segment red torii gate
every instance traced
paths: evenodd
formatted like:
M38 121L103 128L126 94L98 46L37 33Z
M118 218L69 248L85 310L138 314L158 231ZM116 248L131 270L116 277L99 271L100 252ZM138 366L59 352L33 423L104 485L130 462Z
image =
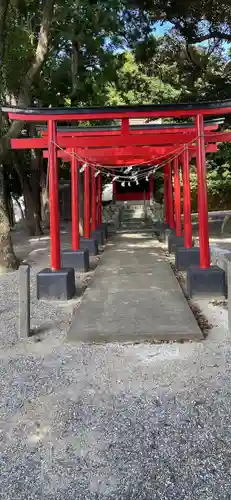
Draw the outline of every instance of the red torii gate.
M149 148L145 155L135 152L136 147L128 155L120 153L118 158L118 150L112 148L111 157L106 156L107 150L101 149L95 153L87 158L82 158L87 162L97 162L105 165L105 167L112 165L115 167L135 165L133 164L148 161L154 165L158 164L160 160L155 159L155 154L158 159L160 153L165 161L172 151L172 148ZM74 148L73 149L58 151L58 158L62 158L65 162L71 162L72 184L72 250L77 251L80 245L79 228L79 221L76 215L77 211L76 206L78 198L77 169L77 155L81 156L81 150ZM92 176L91 180L92 186L92 223L90 227L90 209L88 208L89 200L85 195L84 237L90 239L91 230L94 232L97 228L97 222L101 224L101 203L97 210L95 179L95 172L92 167ZM180 200L180 196L175 196L176 224L176 235L181 237L181 221ZM217 151L217 146L213 144L206 145L206 153L213 153ZM196 155L196 146L189 146L188 151L191 158ZM169 206L167 186L165 182L165 190L164 195L166 208ZM185 238L186 242L189 241L188 233L192 224L186 224ZM88 177L84 176L84 191L88 194ZM42 153L45 158L49 158L49 152L46 150ZM97 198L101 200L101 195L98 184ZM166 224L171 223L166 212ZM174 222L169 226L174 229ZM191 219L191 211L189 215L184 214ZM177 217L180 212L180 218ZM115 169L115 177L116 175L116 168Z
M175 202L173 206L172 179L172 158L177 147L182 158L184 195L185 245L186 250L192 250L191 223L190 189L189 180L189 156L196 155L198 182L198 203L200 250L200 267L188 272L189 293L194 292L194 283L203 275L204 289L211 288L211 279L214 280L214 269L210 269L207 198L205 156L206 151L215 151L217 142L231 139L231 134L215 132L221 122L204 124L204 116L224 115L231 112L231 100L217 102L155 106L151 105L137 106L124 106L100 108L33 108L29 109L3 108L11 120L47 122L48 128L42 131L42 137L12 139L11 144L14 149L35 148L48 149L50 198L51 260L51 268L38 274L38 296L72 297L75 287L73 269L61 270L59 223L57 158L63 154L65 160L70 148L72 149L72 223L77 228L78 210L76 193L78 161L76 155L81 156L83 162L94 162L105 168L131 164L143 162L152 165L159 164L159 154L166 163L164 170L164 184L166 215L166 222L171 228L176 227L176 236L181 237L181 219L179 163L176 153L173 161ZM62 121L106 120L121 119L121 127L111 127L86 132L82 129L75 133L71 130L57 130L56 123ZM130 127L129 118L149 118L153 117L192 117L196 120L193 124L170 126L150 126L145 129ZM85 220L90 221L90 168L88 164L84 170L85 202ZM220 290L224 288L224 279L216 268L216 285ZM98 197L102 195L102 173L97 176ZM93 206L96 204L96 181L92 181ZM92 222L93 229L101 220L101 216L96 217L93 212ZM89 221L85 226L85 240L89 239ZM73 235L77 248L79 235Z
M83 149L80 148L85 145L80 138L79 148L75 148L76 154L87 160L94 162L99 162L108 165L114 164L114 166L128 165L141 162L152 158L153 165L159 162L155 159L155 155L163 155L164 158L168 153L172 154L172 146L159 147L145 146L138 147L136 146L129 146L122 148L116 148L108 147L108 136L118 134L121 130L117 127L106 131L98 126L97 131L95 126L93 131L88 128L80 130L72 127L71 129L58 129L57 134L61 144L65 145L65 137L79 138L100 135L102 132L104 136L102 142L96 141L103 147ZM147 127L144 125L141 131L138 126L134 127L134 134L139 134L143 131L142 142L144 142L144 136L152 131L156 130L165 133L165 137L161 140L157 137L149 137L149 141L153 143L158 142L177 144L185 144L187 135L187 140L195 139L195 135L192 124L168 124L165 129L158 125L154 130L153 125ZM181 236L181 222L179 216L180 210L177 205L181 202L176 190L176 232L177 236ZM191 224L187 223L185 234L185 248L192 246L188 243L192 240ZM58 151L58 156L66 161L70 161L71 149L67 149ZM215 123L205 123L205 131L216 130L220 122ZM84 228L86 228L85 237L90 237L90 223L85 220ZM216 146L211 144L206 147L206 152L214 152L217 150ZM93 202L92 222L92 229L96 230L95 223L94 204ZM190 156L195 156L195 146L189 146ZM216 142L216 137L210 134L207 138L208 141ZM78 239L74 237L77 230L73 226L72 231L72 236L75 242ZM47 130L41 129L42 136L48 137ZM165 181L165 199L167 202L167 185ZM192 216L185 209L185 219ZM44 157L48 157L48 151L44 151ZM166 221L168 224L168 212L166 212ZM107 157L109 150L111 153L111 157ZM168 208L168 202L164 205ZM76 249L75 245L72 250ZM175 185L178 178L177 175ZM228 138L227 134L224 137ZM230 133L229 139L231 139Z

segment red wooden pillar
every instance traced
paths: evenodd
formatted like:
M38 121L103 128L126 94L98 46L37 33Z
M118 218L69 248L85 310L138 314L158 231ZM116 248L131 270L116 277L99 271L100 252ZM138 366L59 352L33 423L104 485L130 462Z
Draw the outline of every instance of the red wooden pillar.
M192 233L191 210L191 202L190 183L190 179L189 156L188 149L186 146L182 156L182 166L183 188L183 199L184 221L184 248L192 248Z
M164 168L164 199L165 217L165 221L169 226L169 165L165 165Z
M181 236L181 197L180 178L179 163L179 159L178 157L173 160L174 168L174 196L175 216L175 220L176 236Z
M84 237L86 238L90 238L90 167L87 165L84 170Z
M171 229L175 229L174 213L173 194L172 175L172 166L171 162L167 165L168 167L169 175L168 190L168 194L169 212L169 225Z
M56 143L57 143L56 122L52 120L48 120L48 158L49 180L49 187L50 209L50 237L51 259L51 268L54 272L60 270L61 266L60 243L60 231L59 208L59 202L58 179L57 150Z
M72 149L71 172L71 182L72 204L72 250L75 251L79 249L80 247L79 220L79 190L78 165L78 161L76 157L76 149L74 148Z
M99 222L99 178L100 174L98 174L98 176L96 178L96 212L97 226L98 228Z
M98 183L97 187L98 195L98 224L101 224L102 222L102 174L100 171L100 173L97 178L98 178Z
M208 210L207 191L206 168L205 148L204 137L204 120L202 115L198 115L196 118L196 128L198 140L197 139L196 158L197 167L198 189L198 215L199 231L200 253L200 267L205 269L210 267L209 235L208 224Z
M91 169L91 177L92 195L92 223L91 227L92 231L95 231L97 227L97 219L96 212L97 208L96 191L96 183L95 170L92 166Z

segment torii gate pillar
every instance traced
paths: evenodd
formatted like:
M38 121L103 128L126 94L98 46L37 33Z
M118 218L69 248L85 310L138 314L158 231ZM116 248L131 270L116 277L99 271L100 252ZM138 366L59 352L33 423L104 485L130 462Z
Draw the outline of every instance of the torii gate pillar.
M52 120L48 120L48 160L49 182L50 219L50 268L44 269L37 274L37 299L64 300L71 299L75 293L75 278L74 269L71 267L66 268L61 268L60 239L59 205L58 173L57 152L56 122Z
M102 173L101 171L97 177L97 229L102 231L103 233L104 239L107 239L108 235L108 229L107 224L106 222L102 222Z
M199 265L200 259L200 252L199 248L193 246L192 232L191 209L190 177L189 153L187 145L184 150L182 157L182 169L183 191L183 199L184 221L184 246L176 248L175 261L175 266L177 270L186 270L192 265Z
M88 272L90 266L89 257L89 253L88 249L80 249L80 236L79 227L80 223L79 216L79 202L80 204L79 195L79 166L78 164L76 148L72 148L71 167L71 196L72 218L72 248L64 250L61 255L62 259L62 263L63 267L73 267L76 271L81 272Z
M97 179L95 176L95 169L92 168L91 184L92 188L92 192L91 203L92 209L91 234L93 237L97 239L98 245L104 246L104 236L105 236L103 228L99 227L98 229L97 224L97 216L98 218L97 211L98 207L97 200Z
M166 227L169 227L169 186L170 179L169 178L169 167L170 166L166 165L164 167L164 203L165 221Z
M175 227L174 213L173 198L173 194L172 175L172 166L171 161L168 165L168 180L169 178L168 187L168 195L169 213L169 226L172 231L174 231Z
M196 158L198 186L198 217L199 233L200 255L200 266L193 266L188 268L187 283L187 289L190 297L199 295L218 296L226 296L225 272L217 266L210 266L209 230L208 225L208 212L207 191L206 168L205 148L204 127L204 120L202 115L197 115L196 120L197 144Z
M89 165L85 165L83 174L84 178L84 187L83 185L84 193L84 235L80 239L80 248L83 250L89 250L90 255L94 256L98 254L98 243L96 237L92 236L91 229L91 209L92 191L92 187L91 168Z
M174 185L174 198L175 220L175 233L170 234L168 240L168 249L169 253L174 253L178 247L182 247L184 244L184 237L182 236L181 217L181 195L180 176L179 163L179 159L177 156L173 161Z

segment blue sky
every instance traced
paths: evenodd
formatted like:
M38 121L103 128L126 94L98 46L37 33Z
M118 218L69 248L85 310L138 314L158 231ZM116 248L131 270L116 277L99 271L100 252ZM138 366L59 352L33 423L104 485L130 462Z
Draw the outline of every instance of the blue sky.
M162 36L169 32L173 26L172 24L168 22L162 23L159 22L155 24L155 29L154 34L155 32L155 36ZM224 41L223 40L222 46L223 44L223 48L227 55L228 55L228 50L230 49L230 45L228 42ZM208 46L208 42L206 41L200 43L200 45L205 46L205 47Z
M163 24L159 22L155 24L155 35L158 36L162 36L166 33L172 28L172 24L168 22L166 22Z
M166 22L162 23L161 22L157 22L156 24L155 22L155 28L153 32L156 37L160 37L163 36L170 31L173 26L170 22ZM223 42L222 44L224 52L229 58L229 51L231 48L231 44L224 41ZM206 47L208 47L208 41L204 41L199 44L200 45ZM118 53L123 52L124 49L120 48L115 50Z

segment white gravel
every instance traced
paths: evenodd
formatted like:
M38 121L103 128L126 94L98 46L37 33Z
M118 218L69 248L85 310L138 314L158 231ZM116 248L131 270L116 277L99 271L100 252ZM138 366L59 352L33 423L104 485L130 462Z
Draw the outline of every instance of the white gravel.
M0 454L1 500L165 500L227 500L231 495L230 451L231 427L230 418L231 396L231 343L227 325L227 311L206 302L201 303L214 327L205 341L200 343L148 345L69 346L65 339L72 309L61 304L38 303L33 297L32 310L33 326L50 325L40 342L35 338L16 343L17 289L18 273L12 273L0 278L0 328L1 336L0 367Z

